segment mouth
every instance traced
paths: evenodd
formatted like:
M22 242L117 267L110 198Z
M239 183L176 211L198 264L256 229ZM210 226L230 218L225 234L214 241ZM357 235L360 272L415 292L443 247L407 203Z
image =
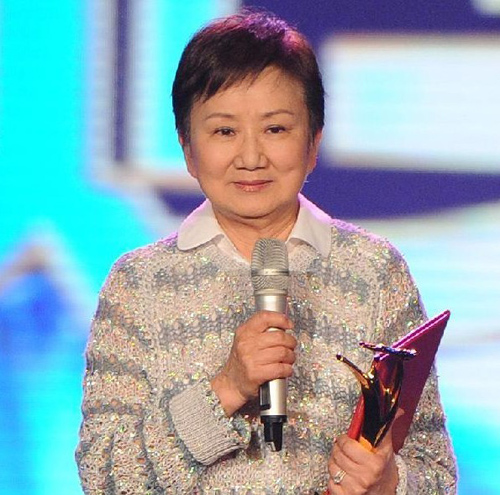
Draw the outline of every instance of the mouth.
M246 181L235 181L234 183L235 187L246 192L256 192L260 191L264 189L273 182L270 180L250 180Z

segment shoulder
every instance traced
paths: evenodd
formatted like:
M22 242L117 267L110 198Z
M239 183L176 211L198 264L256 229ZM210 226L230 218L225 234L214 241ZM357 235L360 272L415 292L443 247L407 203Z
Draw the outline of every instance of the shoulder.
M200 278L213 277L217 270L217 249L213 243L209 243L186 250L178 248L178 234L174 233L170 236L123 254L113 265L106 281L106 285L115 284L117 280L131 288L137 288L141 287L149 291L169 287L173 289L189 284L196 284Z
M335 219L331 220L331 255L334 259L343 258L349 258L351 262L359 262L366 261L376 268L382 269L390 265L399 265L406 270L406 263L403 256L397 248L386 238L371 232L361 227L351 223Z
M399 253L396 247L386 238L371 232L357 225L337 219L332 219L331 225L332 243L333 246L356 246L358 249L377 252L378 251L387 251L393 254Z
M157 241L122 254L113 264L106 280L105 286L111 285L119 279L122 282L127 282L130 286L134 286L138 284L160 268L175 263L176 255L181 253L177 247L177 232L167 237Z
M177 243L177 234L175 233L170 236L152 243L122 254L115 262L112 267L112 272L119 271L130 268L144 269L149 265L154 264L161 260L162 262L178 252Z

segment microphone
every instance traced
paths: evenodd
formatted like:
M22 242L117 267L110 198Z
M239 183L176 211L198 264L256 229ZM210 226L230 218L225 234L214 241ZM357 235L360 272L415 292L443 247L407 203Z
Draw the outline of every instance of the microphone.
M258 240L252 253L251 270L252 283L254 290L255 302L257 311L266 310L287 314L287 296L289 280L288 255L285 244L282 240L266 238ZM285 377L264 383L259 389L260 413L261 422L264 426L264 439L274 452L282 450L283 424L287 422L286 404L287 400L287 385ZM282 331L282 329L274 328L269 328L268 331Z

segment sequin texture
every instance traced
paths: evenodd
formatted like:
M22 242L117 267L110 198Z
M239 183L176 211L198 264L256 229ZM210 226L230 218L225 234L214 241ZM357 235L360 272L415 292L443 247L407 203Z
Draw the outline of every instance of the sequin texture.
M366 370L373 356L357 346L360 340L391 342L425 319L418 293L400 254L389 243L341 221L332 223L332 248L329 258L324 258L306 243L299 245L290 258L291 282L289 293L289 312L299 344L293 377L289 381L288 408L289 420L284 433L284 450L278 453L269 452L263 442L256 401L246 404L233 418L227 418L208 383L226 361L236 328L248 319L255 310L249 266L227 258L211 243L186 252L177 248L176 235L125 255L115 264L101 292L86 353L87 367L84 381L83 418L76 458L85 494L201 494L236 495L307 494L322 493L328 482L327 464L334 437L346 431L359 395L358 383L334 356L340 351ZM424 391L410 434L397 460L401 478L398 493L423 494L455 493L456 469L437 389L436 373L434 369Z

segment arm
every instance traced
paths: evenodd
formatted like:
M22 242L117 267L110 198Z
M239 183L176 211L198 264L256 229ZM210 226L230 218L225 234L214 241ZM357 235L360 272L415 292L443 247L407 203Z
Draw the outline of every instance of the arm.
M433 369L424 389L407 438L403 447L399 453L406 466L407 476L407 493L440 494L455 494L457 490L457 477L456 464L449 436L446 430L444 413L439 396L436 370Z
M113 269L100 295L99 304L93 323L86 355L87 366L84 380L83 419L76 456L83 490L87 494L92 494L191 493L197 485L199 475L207 464L232 451L246 445L247 433L242 419L226 417L207 379L180 385L184 381L173 382L171 388L166 388L157 378L160 374L156 368L156 337L151 329L147 276L127 259L121 259Z
M438 393L436 373L433 369L423 393L404 447L398 455L394 454L389 433L384 439L380 446L371 451L344 435L339 437L332 450L329 466L330 479L329 484L330 493L348 494L361 493L373 495L403 494L420 494L424 495L451 494L456 493L456 467L450 441L445 427L444 416ZM388 248L383 254L373 259L379 282L379 298L377 322L369 341L389 344L397 340L409 330L419 325L426 318L417 289L408 271L406 264L397 251ZM334 484L336 474L341 480L341 484Z
M442 494L456 494L456 464L450 439L445 426L445 418L439 395L436 370L433 368L425 386L406 441L398 456L398 462L400 481L397 493ZM381 289L382 301L378 327L385 336L383 340L390 342L395 341L408 331L423 322L426 318L419 294L405 262L398 253L394 252L389 268L387 281Z

